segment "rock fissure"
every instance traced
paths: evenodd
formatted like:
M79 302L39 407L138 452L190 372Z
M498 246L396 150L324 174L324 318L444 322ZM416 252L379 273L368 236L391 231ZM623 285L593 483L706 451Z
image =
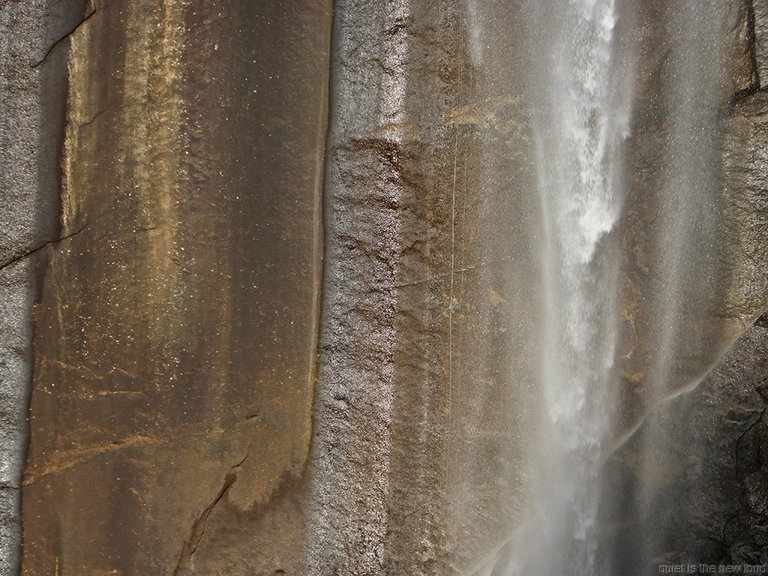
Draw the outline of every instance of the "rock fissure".
M754 0L746 0L747 22L747 40L749 44L749 49L750 61L752 68L752 85L759 90L761 83L757 53L757 26Z
M0 265L0 271L8 267L10 267L43 250L49 246L55 245L73 237L81 233L84 229L88 227L87 223L74 232L55 240L47 241L23 253L8 260Z
M91 12L86 15L83 19L68 32L52 44L45 53L42 58L29 66L32 68L36 68L43 64L57 46L63 42L76 32L96 14L97 10L94 8Z
M55 475L90 461L103 454L115 452L134 447L154 445L163 445L189 438L221 433L221 431L205 432L175 435L164 438L157 438L141 434L135 434L126 438L119 439L107 444L87 448L55 453L57 457L51 457L51 464L43 467L38 471L34 468L26 470L22 486L32 485L42 478L51 475Z
M197 550L204 536L208 519L211 514L218 504L223 500L237 480L242 466L248 458L250 454L251 446L249 446L244 457L229 470L225 475L224 481L221 488L213 500L202 512L194 523L192 527L190 538L184 542L178 564L174 572L174 576L183 576L190 573L190 569L192 558Z
M85 127L91 125L104 114L112 108L114 104L114 101L112 101L93 115L91 118L85 121L78 124L78 128Z
M747 32L746 37L749 47L748 47L751 72L751 78L750 85L746 88L734 92L728 102L728 111L732 111L734 106L744 99L760 91L761 85L757 53L757 42L756 19L754 0L746 0L747 24Z

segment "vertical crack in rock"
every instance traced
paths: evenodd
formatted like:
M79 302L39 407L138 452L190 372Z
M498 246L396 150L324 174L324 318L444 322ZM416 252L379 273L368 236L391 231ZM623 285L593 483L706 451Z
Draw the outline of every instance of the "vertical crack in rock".
M762 0L747 0L750 20L751 30L752 53L754 57L755 70L757 71L757 81L758 87L762 87L768 74L768 3Z
M251 447L249 446L245 456L226 473L221 489L211 503L204 509L199 517L193 524L190 537L183 545L179 561L174 572L174 576L184 576L191 573L191 565L192 559L204 536L207 522L209 517L215 508L224 498L237 480L242 466L249 457Z
M321 319L325 282L325 250L324 211L326 207L324 195L326 168L328 161L328 143L331 131L329 102L331 93L331 38L329 33L327 49L329 55L322 87L323 98L319 98L318 125L316 136L313 217L314 228L312 236L312 252L314 259L312 271L313 285L311 311L313 328L310 335L307 375L307 388L309 392L307 396L308 411L311 415L314 405L315 388L318 375L318 360L320 356ZM307 448L299 474L303 475L308 467L314 428L314 423L310 417L310 424L307 429L308 437L306 442Z
M760 89L761 81L761 76L759 71L757 51L757 41L756 18L754 0L746 0L747 20L747 40L749 44L749 53L752 69L752 87L756 90Z

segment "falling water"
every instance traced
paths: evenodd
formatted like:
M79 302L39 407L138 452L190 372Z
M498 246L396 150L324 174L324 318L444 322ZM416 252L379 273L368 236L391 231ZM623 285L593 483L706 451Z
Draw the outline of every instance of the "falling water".
M614 31L617 20L615 0L562 0L554 10L561 27L551 43L550 81L555 87L539 105L534 126L542 213L545 232L542 255L544 287L543 335L540 383L542 397L541 442L543 453L537 456L536 511L524 559L518 553L507 569L511 574L594 575L597 545L596 525L600 490L597 472L601 451L608 439L614 404L615 352L619 329L618 294L619 263L618 236L614 232L621 215L624 195L619 169L622 144L627 132L628 104L617 99L611 83Z

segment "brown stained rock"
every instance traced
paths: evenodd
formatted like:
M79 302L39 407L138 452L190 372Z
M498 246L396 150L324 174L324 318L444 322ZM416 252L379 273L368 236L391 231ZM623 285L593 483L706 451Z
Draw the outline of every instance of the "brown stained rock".
M68 121L62 161L62 235L69 238L47 248L50 260L37 318L35 376L31 402L31 444L24 482L24 575L98 574L151 575L195 573L195 557L218 510L259 516L284 485L303 475L310 439L321 265L320 188L325 128L330 19L329 2L253 3L124 0L94 3L91 16L70 35Z
M43 247L51 259L38 312L30 455L24 485L24 574L346 576L397 574L464 575L496 553L526 521L534 485L541 320L540 261L543 242L532 119L553 85L547 73L547 21L531 22L525 4L346 0L335 2L333 49L330 57L331 2L193 2L178 0L103 0L84 10L85 23L72 22L67 131L62 160L62 240ZM639 422L657 400L697 379L761 308L763 161L754 161L764 146L762 95L742 98L755 87L755 51L747 3L706 1L693 13L675 0L625 1L617 27L617 90L632 90L634 106L627 146L627 215L620 231L625 246L621 386L626 387L621 431ZM714 203L691 202L685 233L696 239L698 217L717 227L713 239L744 253L726 266L704 250L683 261L686 300L670 311L664 283L677 263L669 259L672 209L659 202L689 160L700 168L686 186L713 192ZM605 488L618 496L615 538L633 538L620 524L637 520L620 503L637 482L663 482L635 465L633 444L660 417L656 411L610 464L620 478ZM669 382L649 372L666 322L680 327L671 347L678 372ZM322 317L319 322L320 187L324 177L326 245ZM763 477L751 467L743 477L746 503L760 511ZM332 104L327 154L324 149L329 62ZM727 433L752 422L750 408ZM712 36L699 38L690 17ZM312 390L317 349L319 386ZM674 498L653 504L671 511ZM732 378L717 392L723 403ZM680 449L681 427L670 432Z
M0 576L17 576L21 545L20 486L28 438L27 404L32 374L32 314L46 264L46 247L60 238L58 229L59 189L58 147L62 139L66 85L62 80L66 74L66 35L81 21L85 0L75 0L63 3L52 0L39 0L31 2L3 2L0 7L0 199Z
M727 270L730 282L729 297L725 304L728 316L739 320L742 326L747 326L768 307L768 255L765 248L768 243L768 185L765 176L768 165L768 94L761 91L737 101L728 117L724 159L726 175L726 200L729 207L724 225L730 249L723 259L722 267Z

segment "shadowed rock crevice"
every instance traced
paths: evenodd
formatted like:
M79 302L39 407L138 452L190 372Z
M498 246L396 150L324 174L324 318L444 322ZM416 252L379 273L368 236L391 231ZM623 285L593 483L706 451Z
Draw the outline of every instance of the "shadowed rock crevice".
M768 4L762 0L751 0L751 14L754 27L754 47L755 61L761 88L765 86L768 79Z
M757 59L765 57L762 53L758 54L759 50L757 30L757 25L756 4L755 0L744 0L745 12L746 10L745 18L742 20L745 30L743 35L745 40L750 70L751 80L748 87L742 89L735 92L731 97L729 101L729 106L733 106L740 100L760 90L763 80L762 75L761 66Z
M197 550L205 534L206 526L210 515L214 509L226 496L232 486L237 480L241 467L244 463L250 454L250 447L249 450L240 462L236 464L229 470L225 476L223 484L220 490L214 499L203 511L192 527L190 538L184 543L178 565L174 571L174 576L185 576L192 573L192 558Z
M745 481L747 475L762 467L758 452L756 462L753 453L754 440L747 436L756 433L760 436L765 436L765 432L755 431L756 426L765 426L763 419L767 410L764 409L755 420L744 431L736 440L734 458L735 462L734 473L741 489L738 497L739 505L736 511L723 522L722 537L723 548L727 548L729 543L746 535L737 531L743 521L745 512L751 525L763 525L765 522L755 522L756 518L749 518L750 514L748 498L749 491Z

